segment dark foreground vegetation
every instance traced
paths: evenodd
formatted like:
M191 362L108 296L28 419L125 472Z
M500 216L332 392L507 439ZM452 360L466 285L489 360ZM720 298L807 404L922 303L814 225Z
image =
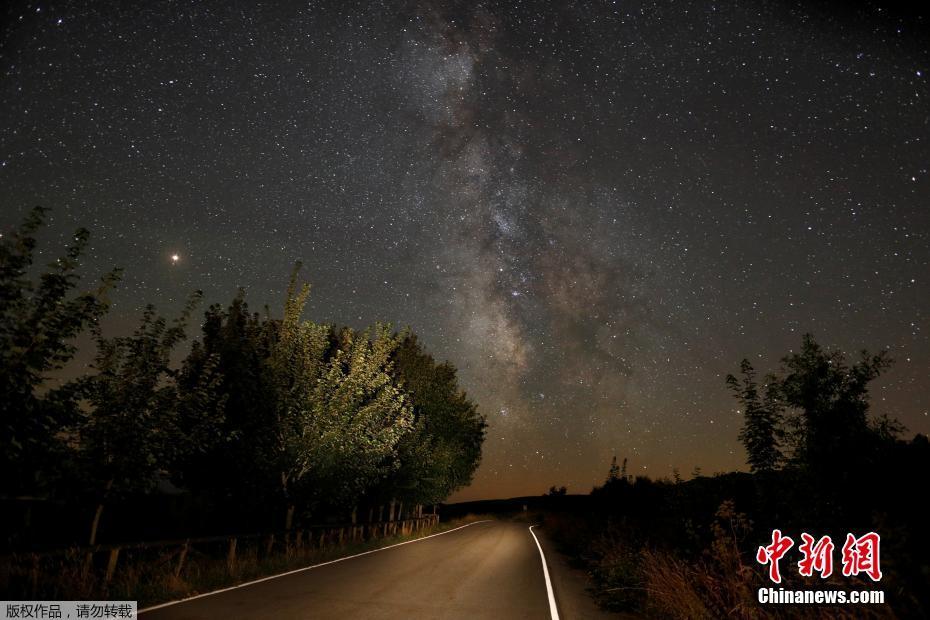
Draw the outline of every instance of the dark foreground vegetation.
M926 617L930 610L930 512L926 498L926 482L930 476L930 445L925 435L902 440L903 428L890 418L869 416L868 384L891 364L885 355L864 353L852 363L842 353L823 350L810 335L804 338L800 351L784 358L781 370L758 381L755 370L744 360L739 377L729 377L727 382L740 404L745 422L740 437L747 450L751 473L696 475L686 481L676 472L671 480L628 476L625 462L612 464L605 482L588 496L568 496L554 487L542 501L548 531L591 574L595 596L609 609L636 611L660 618L867 617ZM770 586L791 589L884 590L886 605L759 605L756 590ZM880 564L883 575L878 583L863 575L843 577L841 548L848 532L861 536L869 531L881 535ZM833 575L800 577L797 564L802 531L817 539L829 534L835 542ZM756 557L757 548L770 544L774 528L793 538L796 544L781 561L782 584L774 584Z
M65 254L44 268L35 264L37 240L47 212L35 208L17 231L0 239L0 511L0 554L41 552L71 546L269 531L292 531L328 523L353 524L417 517L469 481L480 460L486 422L458 387L454 366L434 361L409 330L398 333L382 323L362 331L316 323L301 318L310 288L301 284L294 268L282 314L251 312L242 290L227 304L207 307L196 338L185 355L182 345L194 326L200 295L195 292L178 317L166 320L148 305L131 335L106 335L99 325L109 307L108 295L120 281L119 270L105 275L96 289L80 293L79 263L89 235L79 230ZM58 380L77 353L75 338L91 337L97 353L75 380Z

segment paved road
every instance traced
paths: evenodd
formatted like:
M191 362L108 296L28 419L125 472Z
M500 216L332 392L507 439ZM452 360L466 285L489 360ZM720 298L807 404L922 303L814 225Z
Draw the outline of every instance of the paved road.
M404 545L143 613L140 620L223 619L384 619L467 618L471 619L550 618L550 608L540 555L531 533L525 524L491 521L471 525L458 530Z

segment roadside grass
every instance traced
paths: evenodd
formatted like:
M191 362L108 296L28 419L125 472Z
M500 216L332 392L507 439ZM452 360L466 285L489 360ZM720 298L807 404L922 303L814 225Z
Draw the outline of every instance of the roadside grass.
M623 524L613 523L595 529L585 518L572 514L546 514L545 527L560 549L589 574L591 587L588 592L604 610L646 618L702 620L729 618L736 620L755 620L765 618L843 620L855 618L884 619L897 617L888 605L760 605L757 600L758 588L773 586L741 547L750 525L745 515L735 511L732 502L723 502L716 513L709 545L695 556L639 540L636 532ZM847 591L871 589L869 585L858 578L841 577L836 574L814 585ZM812 589L811 584L789 573L783 575L782 588L787 589Z
M98 566L85 572L85 556L77 550L51 559L0 562L0 591L7 600L137 600L140 609L229 587L270 576L432 535L481 520L495 518L485 515L467 515L415 533L321 547L306 545L299 548L293 546L266 554L265 544L260 540L245 542L236 549L236 560L231 571L227 565L225 544L209 544L189 548L181 570L177 572L179 550L151 549L128 551L120 554L117 566L109 583L104 583L104 571Z

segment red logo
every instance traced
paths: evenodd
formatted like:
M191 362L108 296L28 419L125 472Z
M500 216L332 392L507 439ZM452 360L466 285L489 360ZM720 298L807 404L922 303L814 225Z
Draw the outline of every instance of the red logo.
M880 536L873 531L858 538L851 533L847 534L846 541L842 548L842 574L847 577L864 573L877 582L883 577L880 568ZM802 543L797 547L803 557L797 562L799 575L810 578L816 571L822 579L829 577L833 572L833 554L835 546L830 536L824 536L819 539L805 532L801 534ZM769 578L775 583L781 583L782 579L779 562L794 545L794 540L787 536L783 536L781 530L774 529L771 544L758 547L756 561L769 567Z
M799 572L802 576L809 577L816 571L820 573L821 578L828 578L833 572L833 555L834 544L829 536L824 536L815 543L815 538L807 533L802 533L801 536L803 541L799 548L804 557L798 562Z
M765 547L759 546L756 558L761 565L770 564L769 569L769 576L772 581L776 583L781 583L781 577L779 567L779 561L795 543L790 537L783 537L780 530L774 529L772 535L772 543Z
M879 581L882 576L879 564L880 546L880 536L876 532L871 532L857 539L850 532L842 549L842 559L843 565L842 572L844 576L855 576L861 573L865 573L874 581Z

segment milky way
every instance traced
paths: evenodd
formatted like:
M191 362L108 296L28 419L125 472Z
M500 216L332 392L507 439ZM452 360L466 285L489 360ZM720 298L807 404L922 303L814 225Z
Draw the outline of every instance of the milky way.
M241 285L253 306L279 308L290 267L300 258L313 289L310 318L360 326L382 319L411 326L438 357L450 360L490 424L482 467L462 498L538 493L555 483L583 493L604 476L612 454L628 457L632 471L658 475L744 468L744 455L735 437L741 420L722 380L745 356L769 370L810 330L823 344L847 350L888 348L898 363L874 391L875 411L896 416L913 432L930 432L928 312L930 58L925 18L876 4L843 10L821 2L619 2L608 3L170 3L20 3L3 15L0 97L0 227L8 231L34 203L54 209L43 247L48 255L80 224L94 233L87 273L123 265L127 273L105 328L127 330L147 302L174 313L191 290L202 288L208 302L228 301Z

